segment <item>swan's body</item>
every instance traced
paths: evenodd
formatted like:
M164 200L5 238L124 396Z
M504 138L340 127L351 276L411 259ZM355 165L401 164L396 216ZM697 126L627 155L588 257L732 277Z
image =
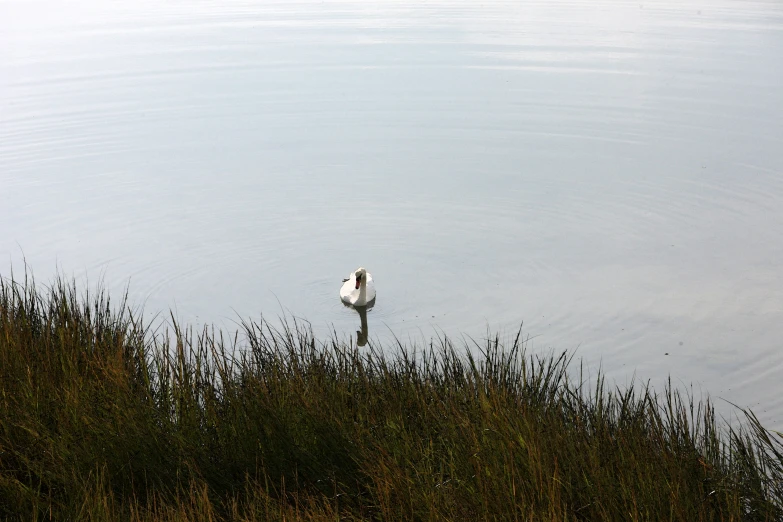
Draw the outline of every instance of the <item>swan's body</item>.
M340 296L342 301L346 304L354 306L365 306L372 303L375 299L376 295L372 277L365 269L360 267L349 275L349 276L344 282L340 290Z

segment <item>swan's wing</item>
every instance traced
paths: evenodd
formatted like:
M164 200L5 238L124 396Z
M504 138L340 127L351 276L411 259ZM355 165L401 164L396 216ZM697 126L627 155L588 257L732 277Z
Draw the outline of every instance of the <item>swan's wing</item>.
M354 287L347 279L342 285L340 289L340 295L343 300L349 300L351 295L354 290Z
M343 284L344 283L349 281L351 279L349 278L345 278L343 279L342 280Z

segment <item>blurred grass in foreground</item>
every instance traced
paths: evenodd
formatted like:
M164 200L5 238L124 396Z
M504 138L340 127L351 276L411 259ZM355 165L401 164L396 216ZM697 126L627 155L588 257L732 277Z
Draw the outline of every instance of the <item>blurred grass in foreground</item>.
M317 341L308 327L293 321L276 328L265 322L247 322L230 338L212 328L197 332L174 325L171 333L149 331L124 299L114 305L104 291L83 295L62 278L43 291L29 278L0 281L0 518L28 520L607 520L783 520L783 447L779 435L766 431L749 411L741 428L718 422L709 403L695 403L669 387L661 396L646 388L612 389L599 377L589 391L574 374L567 355L540 358L527 355L520 337L505 346L496 338L479 347L454 347L447 338L425 347L396 346L360 348L335 338Z

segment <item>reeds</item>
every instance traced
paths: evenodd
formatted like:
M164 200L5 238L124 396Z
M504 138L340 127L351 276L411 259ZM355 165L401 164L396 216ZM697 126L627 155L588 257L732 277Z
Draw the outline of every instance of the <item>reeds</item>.
M567 355L536 357L527 354L520 336L504 346L497 337L471 347L456 347L446 338L422 347L359 347L334 337L318 342L308 327L292 320L275 328L268 322L245 322L231 338L210 328L197 332L171 322L171 332L149 330L123 299L114 306L105 292L81 295L73 284L59 280L42 292L28 280L0 282L0 518L31 520L783 520L783 446L779 436L764 429L749 411L742 426L729 427L717 419L709 402L696 403L670 387L660 395L648 388L610 389L600 375L589 389Z

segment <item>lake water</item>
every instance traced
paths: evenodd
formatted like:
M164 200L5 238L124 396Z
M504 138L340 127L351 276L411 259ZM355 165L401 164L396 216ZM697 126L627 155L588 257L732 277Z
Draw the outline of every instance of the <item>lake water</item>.
M488 328L510 335L521 323L534 351L575 349L593 371L600 366L622 385L635 377L660 384L667 375L702 392L752 407L770 427L783 427L783 89L783 4L779 1L676 0L414 1L298 1L0 0L0 273L21 272L23 255L40 281L47 282L58 270L83 282L103 279L115 294L130 281L131 299L152 311L173 309L183 320L232 327L237 317L275 316L284 309L311 321L317 332L355 333L360 318L337 299L341 279L360 264L374 274L378 302L367 318L371 338L429 339L440 332L481 337Z

